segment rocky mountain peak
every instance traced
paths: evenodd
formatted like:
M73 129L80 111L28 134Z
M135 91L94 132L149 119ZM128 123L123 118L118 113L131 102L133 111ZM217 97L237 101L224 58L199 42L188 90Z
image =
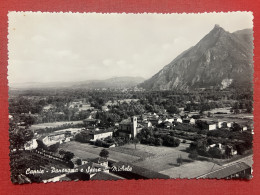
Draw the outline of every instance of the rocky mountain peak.
M212 30L206 35L193 47L192 47L181 54L151 78L139 85L143 88L155 90L170 90L177 89L186 90L198 88L222 88L242 86L251 86L253 78L253 73L252 44L252 34L248 31L243 30L235 33L230 33L218 25L216 24Z

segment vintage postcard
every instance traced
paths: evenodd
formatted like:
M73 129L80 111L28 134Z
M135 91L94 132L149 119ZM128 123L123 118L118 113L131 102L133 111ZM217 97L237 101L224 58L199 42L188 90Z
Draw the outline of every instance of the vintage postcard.
M9 116L10 160L11 182L18 184L40 182L91 180L164 179L178 178L245 179L252 179L253 149L253 12L243 12L186 14L127 14L16 12L9 12L8 44Z

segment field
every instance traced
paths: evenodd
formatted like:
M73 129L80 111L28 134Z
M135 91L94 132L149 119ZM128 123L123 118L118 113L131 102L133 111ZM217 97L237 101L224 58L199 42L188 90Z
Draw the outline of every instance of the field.
M60 122L46 123L35 124L30 127L33 130L41 129L50 128L61 126L67 124L81 124L84 122L82 121L64 121Z
M230 113L226 114L214 114L214 116L212 117L206 117L202 118L203 120L208 121L215 121L220 120L218 121L234 122L243 125L249 124L252 125L253 123L253 114L247 113L243 113L237 114ZM220 109L216 109L214 110L221 111ZM222 112L224 112L223 110Z
M77 157L84 159L91 159L99 157L99 155L100 151L104 148L88 144L89 143L81 143L73 141L65 143L64 143L59 147L62 149L73 152ZM132 155L127 154L115 151L112 150L114 149L108 149L109 151L109 159L116 161L134 162L135 161L139 159L139 157Z
M137 144L137 150L134 144L129 144L119 147L106 149L109 151L109 159L116 161L128 162L141 167L159 172L169 176L173 178L193 178L201 175L210 171L214 165L213 171L214 170L220 167L220 166L211 162L207 160L201 160L193 161L188 158L188 153L184 151L188 145L187 143L181 143L179 147L175 148L161 146L161 147L143 145L141 144ZM59 148L73 152L77 157L84 159L90 159L97 158L100 152L103 148L92 145L85 143L81 143L72 141L72 142L63 143ZM183 163L180 167L177 163L177 158L181 155Z

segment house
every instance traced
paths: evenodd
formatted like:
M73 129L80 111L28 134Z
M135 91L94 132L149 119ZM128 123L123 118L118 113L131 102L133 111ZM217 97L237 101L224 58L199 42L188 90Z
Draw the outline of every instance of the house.
M188 118L183 118L182 121L183 123L188 124L195 124L195 119L187 117Z
M110 110L109 109L107 106L103 106L101 107L102 111L106 112Z
M232 156L237 154L237 150L234 149L232 145L227 145L225 149L228 150L230 155Z
M218 129L217 128L217 124L213 122L208 122L207 124L207 128L209 131L214 130Z
M247 131L247 126L243 126L242 129L242 131Z
M43 107L43 111L47 111L55 108L55 106L51 104L47 105Z
M93 162L105 167L108 167L108 160L104 158L100 157L97 158L92 160L92 162Z
M138 125L137 121L137 117L134 116L134 117L128 119L122 120L119 124L119 131L118 129L119 136L131 138L137 137L136 136L138 132L137 125Z
M165 122L164 123L164 127L167 128L171 128L173 125L171 122L167 121Z
M94 119L90 117L90 118L83 120L84 125L87 126L97 126L100 122L100 120L96 119Z
M190 124L194 125L196 121L194 120L196 119L191 118L190 120Z
M79 111L93 110L94 108L93 106L92 108L90 104L80 104L79 107Z
M147 128L152 127L152 123L149 121L144 121L140 124L142 124L142 126Z
M153 117L149 118L148 121L150 121L153 127L154 126L155 126L163 122L162 119Z
M27 142L26 144L25 142L24 149L27 150L32 150L37 148L38 147L38 143L37 143L36 139L32 139L32 140Z
M109 173L102 171L103 172L99 172L95 174L95 175L90 178L90 180L104 180L102 181L106 180L104 181L113 180L119 180L126 179L119 176Z
M174 122L183 123L183 119L182 121L181 117L174 117Z
M66 133L64 132L56 132L49 134L50 135L40 137L38 140L43 142L46 146L48 146L58 143L63 143L66 139Z
M233 126L233 122L227 122L227 127L230 128Z
M207 145L207 149L206 147L207 151L211 148L217 147L219 149L223 152L224 152L223 147L224 146L220 143L218 144L212 144L208 146Z
M218 121L217 126L219 128L225 127L222 125L226 122L222 121Z
M174 118L168 118L163 122L170 122L170 123L174 122Z
M189 112L188 115L188 117L192 118L192 116L200 116L199 112Z
M84 165L88 163L90 161L87 159L82 159L81 161L81 165Z
M99 131L95 130L89 133L89 137L91 141L95 141L99 139L100 140L102 140L108 137L112 137L113 135L113 131L108 131L100 130L102 131L98 130Z
M243 162L238 162L225 166L213 171L197 177L197 179L232 179L236 178L241 179L247 179L251 177L251 173L252 171L250 166Z

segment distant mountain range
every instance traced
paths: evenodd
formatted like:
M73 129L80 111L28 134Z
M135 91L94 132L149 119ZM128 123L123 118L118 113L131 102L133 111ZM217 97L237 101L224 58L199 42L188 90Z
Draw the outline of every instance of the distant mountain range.
M216 26L203 38L194 46L183 52L156 74L149 79L138 85L140 87L150 90L174 90L172 89L188 90L198 88L212 88L243 87L252 87L253 77L253 33L252 29L246 29L230 33L226 31L218 25L214 25Z
M203 88L213 88L224 89L229 87L234 88L248 88L252 87L253 79L253 33L252 29L247 29L241 30L231 33L227 32L217 24L213 29L194 46L183 52L156 74L147 80L140 77L117 77L104 80L90 80L79 82L61 82L39 83L32 83L10 84L10 89L25 89L48 88L79 88L88 89L109 88L113 89L128 88L136 86L149 90L172 90L176 89L181 90L188 91L192 89Z
M20 83L16 83L10 84L10 88L13 89L34 89L41 88L39 89L50 88L75 88L93 89L108 88L115 89L130 88L135 86L139 84L145 80L144 78L140 77L113 77L115 78L111 78L103 80L89 80L77 82L54 82L42 83L34 82Z

